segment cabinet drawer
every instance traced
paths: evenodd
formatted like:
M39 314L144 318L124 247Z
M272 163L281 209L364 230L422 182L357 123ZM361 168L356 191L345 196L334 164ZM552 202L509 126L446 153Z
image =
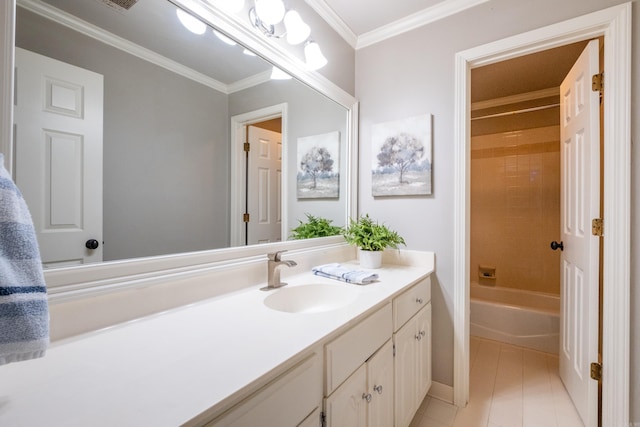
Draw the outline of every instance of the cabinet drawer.
M431 296L430 287L431 281L430 276L422 280L394 299L393 303L394 323L394 332L395 332L406 323L409 319L429 302Z
M239 404L217 419L207 425L207 427L252 427L261 425L284 426L297 426L321 405L322 397L322 360L320 354L316 353L303 361Z
M392 336L392 309L391 304L388 304L325 346L326 366L326 380L325 397L330 394Z

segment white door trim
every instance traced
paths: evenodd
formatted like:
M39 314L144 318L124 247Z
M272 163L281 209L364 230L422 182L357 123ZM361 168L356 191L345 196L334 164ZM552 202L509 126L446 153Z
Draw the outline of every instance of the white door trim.
M606 96L604 118L604 210L605 225L603 274L604 286L603 321L603 426L621 426L629 424L630 274L630 182L631 6L630 2L460 52L455 56L454 176L454 405L465 407L469 397L469 276L470 244L469 240L470 196L469 190L470 150L470 70L477 67L599 36L604 36L605 54L605 80Z
M230 153L231 157L230 184L231 191L230 200L230 246L244 246L242 227L243 223L241 219L244 212L244 197L245 185L243 145L246 133L245 128L251 124L275 118L281 117L282 123L281 129L283 150L282 155L282 195L288 194L287 177L288 146L287 141L287 103L282 103L231 117ZM281 200L282 218L282 241L286 240L286 224L288 224L288 201L286 196Z

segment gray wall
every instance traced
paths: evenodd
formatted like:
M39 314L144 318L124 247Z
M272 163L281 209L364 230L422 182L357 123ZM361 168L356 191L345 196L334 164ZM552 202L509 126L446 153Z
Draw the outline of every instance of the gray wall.
M433 375L435 381L449 385L453 384L453 206L453 164L454 56L457 52L614 5L622 2L618 0L569 0L562 2L543 0L532 2L524 0L493 0L461 13L363 49L356 51L356 97L361 101L360 130L360 212L367 212L397 229L407 240L408 248L436 251L436 279L433 283L433 346L434 350ZM429 197L374 200L371 195L370 160L371 124L431 112L434 116L433 175L434 194ZM638 181L638 151L634 147L632 153L633 168L632 231L632 347L631 352L632 374L632 392L631 397L632 419L640 421L640 326L640 292L637 285L640 272L640 261L636 248L640 240L639 200L635 186ZM632 140L637 141L640 135L639 110L638 106L640 73L639 5L635 2L633 11Z
M290 173L286 177L289 193L287 197L289 215L287 229L290 230L298 225L298 220L304 220L307 213L333 220L333 224L343 226L346 215L346 176L344 172L346 164L346 132L347 118L345 109L307 86L295 80L272 81L229 95L229 115L231 116L286 102L288 106L287 143L288 169ZM297 199L296 193L297 149L297 138L327 133L334 131L340 131L340 187L338 199Z
M21 47L102 74L104 78L104 260L109 260L226 247L229 242L229 188L228 115L227 96L173 73L115 49L18 8L16 44Z

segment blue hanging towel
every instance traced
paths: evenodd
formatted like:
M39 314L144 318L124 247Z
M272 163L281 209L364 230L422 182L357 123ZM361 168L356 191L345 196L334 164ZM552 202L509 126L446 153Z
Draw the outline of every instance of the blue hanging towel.
M0 365L44 356L49 340L49 318L46 286L44 280L41 261L34 226L25 201L4 166L4 157L0 153Z

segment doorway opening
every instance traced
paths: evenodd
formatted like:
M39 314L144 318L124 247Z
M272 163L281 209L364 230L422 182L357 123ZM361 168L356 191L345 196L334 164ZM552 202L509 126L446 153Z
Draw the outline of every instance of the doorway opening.
M565 140L561 135L561 96L567 96L560 86L588 44L586 40L471 69L470 202L470 325L472 361L480 337L521 347L525 358L512 360L525 375L515 375L522 386L511 398L522 403L500 415L500 410L490 412L494 422L504 422L501 416L518 413L531 424L561 425L567 420L554 417L577 417L568 398L570 394L584 413L586 396L572 391L567 395L559 380L558 357L559 351L564 308L576 305L560 299L577 299L575 292L561 291L562 212L569 197L563 176L576 163L569 163ZM528 349L549 353L548 361L538 359L534 365L528 364ZM525 390L537 379L547 388L543 397ZM480 378L471 365L471 390L478 390L473 382ZM470 400L477 399L491 403L491 397L471 393ZM602 39L593 43L597 68L599 44L602 49ZM600 167L587 171L600 183ZM497 374L510 367L496 362ZM594 142L596 152L601 151L597 131ZM601 197L599 186L591 189L596 199ZM558 402L564 403L562 410L550 411ZM514 356L502 349L500 359ZM539 411L525 411L532 405L540 405ZM596 92L592 99L598 110ZM469 402L476 408L483 402ZM587 338L597 341L597 331L593 330L596 336ZM598 416L581 413L585 418ZM597 289L597 276L593 282Z
M604 425L626 425L629 421L629 377L630 365L629 354L630 306L629 302L630 284L630 150L631 108L629 96L631 84L631 3L626 3L456 53L455 59L454 170L454 287L453 295L454 335L454 382L453 387L454 405L465 408L469 394L469 229L470 97L470 69L579 41L604 36L606 72L603 85L607 88L607 101L604 107L604 151L603 174L604 215L607 219L606 232L601 240L604 253L602 271L603 277L602 370L608 374L602 377L602 421Z

